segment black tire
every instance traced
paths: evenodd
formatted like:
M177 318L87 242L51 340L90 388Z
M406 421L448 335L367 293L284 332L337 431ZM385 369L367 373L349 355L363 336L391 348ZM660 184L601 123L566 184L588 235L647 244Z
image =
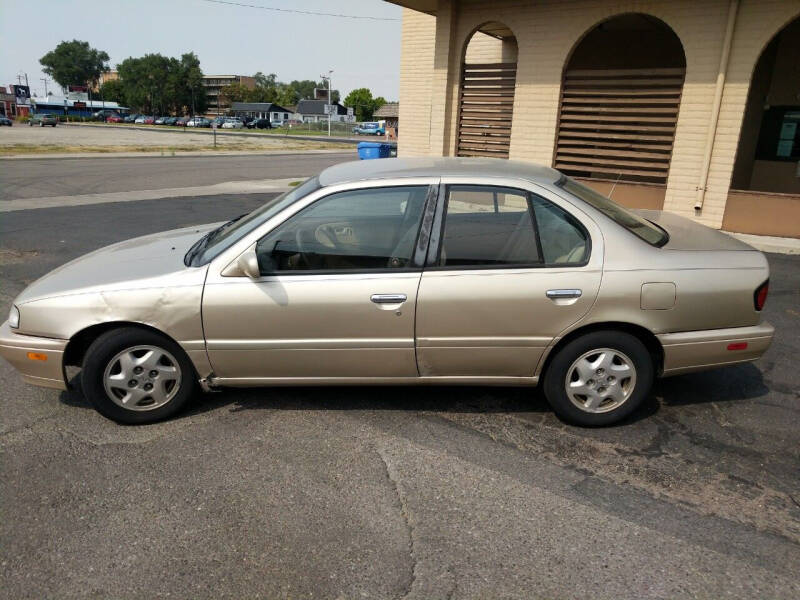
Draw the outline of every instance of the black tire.
M149 330L133 327L125 327L107 332L98 337L90 346L85 354L81 376L81 385L84 394L100 414L121 424L142 424L160 421L173 416L183 408L197 389L197 377L193 365L181 347L165 336ZM111 360L119 353L129 348L142 345L154 346L167 351L174 357L180 367L181 377L178 390L166 404L149 410L133 410L124 408L113 401L105 390L103 379L105 370Z
M574 424L584 426L604 426L620 421L635 411L647 397L652 387L655 370L652 357L645 346L637 337L621 331L604 330L589 333L573 340L560 349L549 364L544 375L543 390L546 398L556 414L562 419ZM599 348L607 348L621 352L632 362L635 369L635 382L629 396L618 406L605 412L592 412L579 408L568 396L566 388L567 376L574 362L587 353Z

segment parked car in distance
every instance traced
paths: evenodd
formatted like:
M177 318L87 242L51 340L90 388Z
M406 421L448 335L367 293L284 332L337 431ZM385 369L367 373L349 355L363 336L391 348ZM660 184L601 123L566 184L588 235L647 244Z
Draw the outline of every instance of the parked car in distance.
M284 125L284 121L278 120L274 120L276 121L271 121L270 124L271 128L280 128Z
M165 120L169 117L165 116L162 116L155 119L154 124L159 125L163 125L165 124Z
M187 122L187 127L201 127L206 128L211 127L211 121L203 117L194 117Z
M385 128L377 122L366 122L357 125L353 129L353 133L360 135L374 135L378 136L385 135Z
M3 116L4 117L0 117L0 126L13 126L13 122L9 119Z
M179 126L186 126L190 118L191 117L178 117L175 122L174 125Z
M629 416L648 397L654 378L756 360L768 349L775 330L761 318L768 291L769 268L765 255L738 240L673 213L628 210L552 168L498 159L424 157L337 164L248 214L222 224L188 227L121 242L74 260L29 285L13 302L8 321L0 325L0 353L32 384L66 390L65 367L80 366L81 390L101 414L123 423L142 423L167 418L186 406L197 383L206 390L229 386L411 384L542 385L545 397L561 419L583 425L607 425Z
M146 124L154 124L156 118L153 116L147 116L143 119L143 123Z
M133 123L142 115L135 114L132 114L128 115L123 118L123 122L128 123Z
M31 115L31 116L28 122L29 126L37 125L41 127L48 126L56 127L58 122L57 116L52 114L42 113L38 114Z
M222 128L229 129L241 129L245 126L241 119L234 117L226 118L222 125Z
M221 128L225 121L227 117L219 116L218 116L211 120L210 121L210 126L214 127L215 126L219 128Z
M137 124L144 124L145 120L148 118L144 115L141 115L137 116L134 122Z
M111 115L106 117L105 121L108 123L122 123L124 118L120 115L116 114L115 115Z
M112 109L105 109L94 112L91 117L93 120L106 121L108 117L115 116L119 116L118 112Z
M268 119L259 118L253 120L246 124L246 127L250 129L268 129L272 127Z

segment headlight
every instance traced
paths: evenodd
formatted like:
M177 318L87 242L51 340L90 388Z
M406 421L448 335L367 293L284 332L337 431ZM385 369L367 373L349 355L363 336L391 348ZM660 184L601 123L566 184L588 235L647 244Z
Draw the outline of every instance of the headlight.
M9 315L9 326L14 329L16 329L19 327L20 319L20 315L19 310L16 306L12 306Z

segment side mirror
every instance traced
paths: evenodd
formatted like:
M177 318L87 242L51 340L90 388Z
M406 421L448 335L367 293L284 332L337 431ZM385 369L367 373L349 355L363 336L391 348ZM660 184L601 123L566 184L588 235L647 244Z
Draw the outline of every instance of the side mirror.
M256 279L260 277L260 271L258 259L256 253L254 244L245 251L235 260L228 265L220 274L224 277L241 277L246 276L252 279Z
M257 256L255 250L255 246L252 246L243 253L237 258L236 265L243 274L252 279L256 279L260 277L260 270Z

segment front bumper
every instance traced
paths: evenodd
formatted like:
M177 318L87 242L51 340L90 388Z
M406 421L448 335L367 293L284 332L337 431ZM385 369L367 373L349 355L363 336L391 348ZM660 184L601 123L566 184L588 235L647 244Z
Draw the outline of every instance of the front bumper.
M756 360L762 356L770 346L774 333L774 328L768 323L763 323L756 326L663 334L657 336L664 350L664 376L674 375Z
M23 335L14 332L6 321L0 327L0 355L10 363L21 375L25 382L38 386L66 390L66 386L63 369L63 354L68 340L46 338ZM31 352L46 356L46 360L33 360L28 357Z

